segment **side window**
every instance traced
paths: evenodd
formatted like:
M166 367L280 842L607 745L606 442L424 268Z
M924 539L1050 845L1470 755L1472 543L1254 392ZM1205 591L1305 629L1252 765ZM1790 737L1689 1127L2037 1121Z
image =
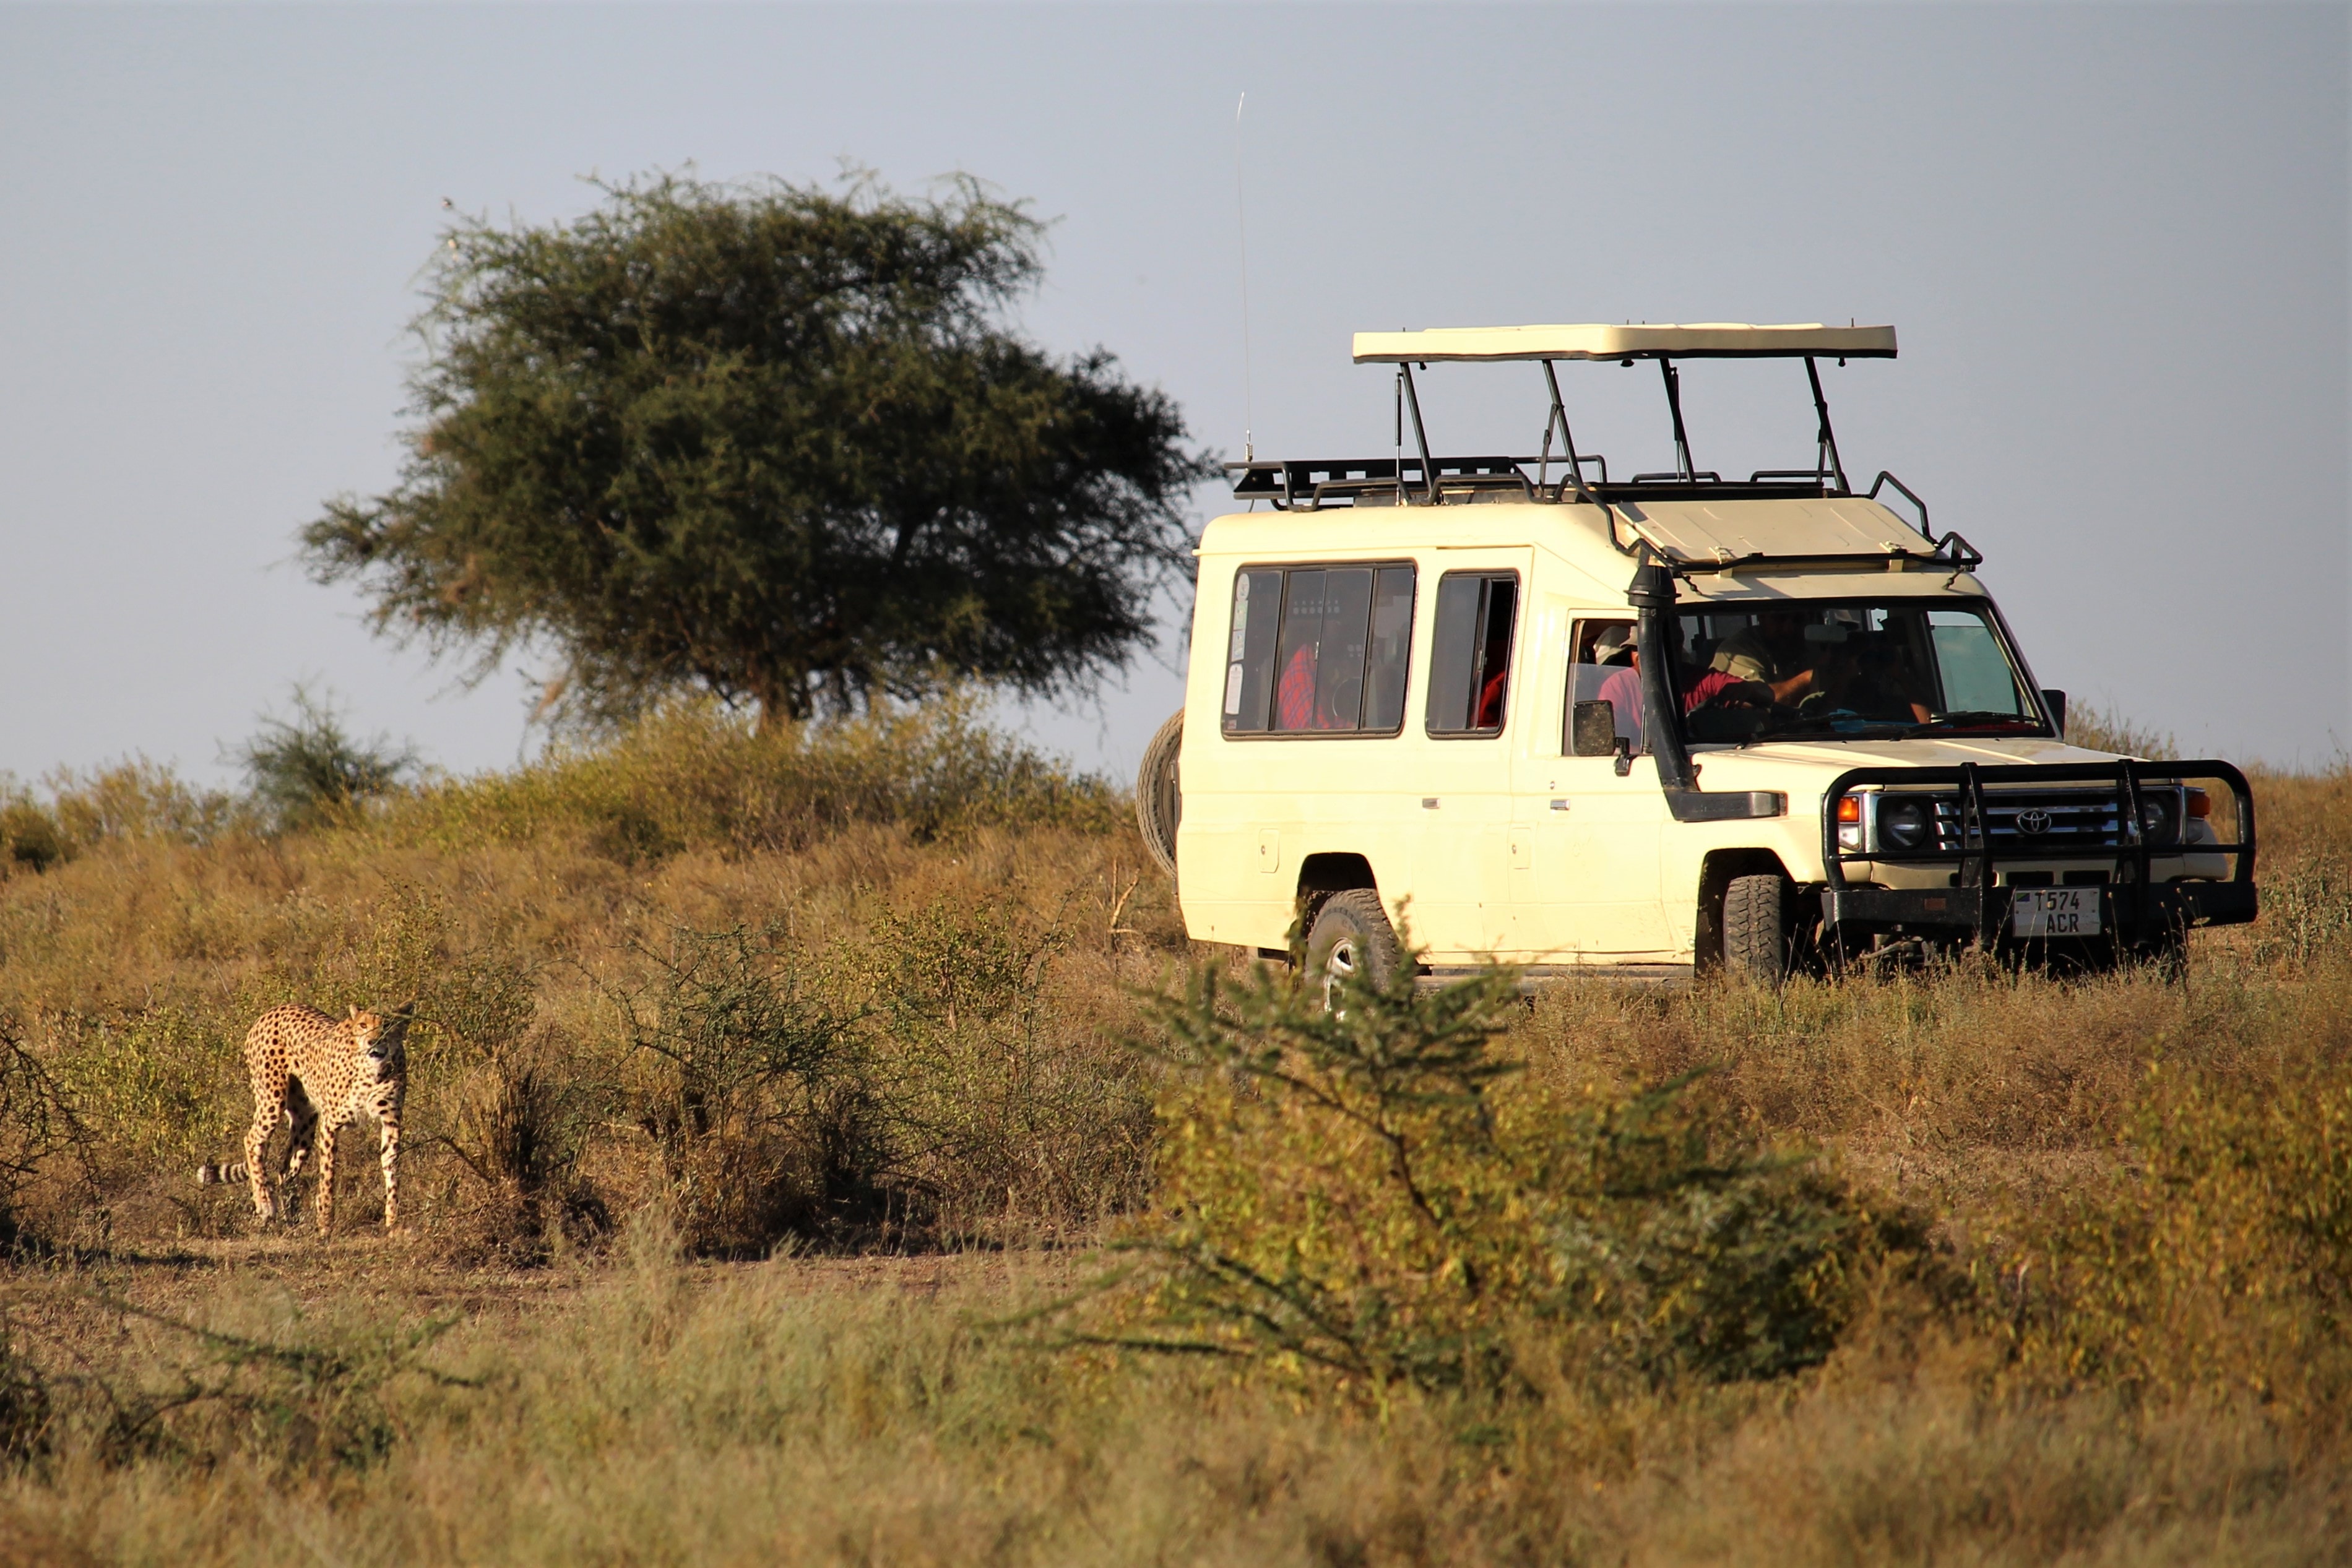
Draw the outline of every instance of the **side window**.
M1579 704L1603 700L1612 705L1613 737L1625 739L1634 753L1643 749L1638 675L1633 665L1635 625L1633 622L1585 620L1577 622L1571 641L1573 652L1562 730L1563 755L1609 755L1614 750L1595 746L1580 747L1576 744L1575 712Z
M1268 727L1274 644L1279 619L1283 573L1277 570L1245 570L1236 574L1229 644L1228 671L1223 711L1223 727L1228 732L1261 732Z
M1444 575L1439 585L1426 719L1426 729L1433 735L1491 736L1500 732L1507 711L1507 688L1518 586L1516 572L1459 572Z
M1249 568L1236 575L1222 724L1225 734L1316 733L1330 735L1394 733L1402 727L1416 575L1412 565Z

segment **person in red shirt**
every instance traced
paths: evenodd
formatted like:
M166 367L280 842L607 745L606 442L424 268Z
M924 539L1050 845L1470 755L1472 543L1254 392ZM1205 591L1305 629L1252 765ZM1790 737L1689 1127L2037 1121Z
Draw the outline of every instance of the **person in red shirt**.
M1632 749L1636 755L1645 750L1643 710L1640 682L1641 654L1635 645L1631 664L1618 669L1603 681L1597 694L1598 700L1610 702L1614 709L1619 733L1629 737ZM1770 686L1759 682L1743 681L1724 671L1710 669L1701 674L1683 694L1684 712L1690 713L1721 697L1729 702L1769 705Z
M1488 680L1482 690L1477 705L1473 727L1478 729L1499 728L1503 721L1504 701L1507 681L1507 669L1496 674Z
M1684 694L1684 710L1687 714L1713 702L1725 694L1731 694L1725 701L1746 706L1770 706L1777 689L1766 682L1744 680L1724 670L1709 669L1699 675Z
M1297 730L1327 727L1317 709L1316 696L1318 664L1316 646L1311 641L1298 645L1284 670L1276 688L1276 729Z

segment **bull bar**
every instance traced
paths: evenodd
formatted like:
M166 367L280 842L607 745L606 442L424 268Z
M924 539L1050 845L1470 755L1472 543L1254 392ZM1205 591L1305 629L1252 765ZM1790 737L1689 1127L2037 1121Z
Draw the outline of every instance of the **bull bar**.
M1966 764L1930 768L1868 768L1843 772L1824 791L1821 811L1825 885L1821 894L1824 938L1856 931L1953 936L1967 933L1988 948L2009 922L2012 889L1996 883L1995 864L2108 858L2116 864L2109 881L2100 886L2104 932L2121 941L2148 942L2198 925L2247 924L2256 916L2254 807L2251 789L2240 768L2216 758L2158 763L2126 759L2112 763L2043 766ZM2076 843L2048 846L1994 841L1988 811L1987 788L2074 784L2109 784L2117 789L2119 843L2089 850ZM1843 848L1838 841L1837 801L1864 786L1942 786L1958 792L1959 843L1952 849ZM2235 794L2237 841L2188 845L2185 817L2179 825L2180 844L2151 843L2142 816L2143 786L2152 781L2172 784L2200 779L2220 779ZM1955 873L1948 887L1905 889L1850 885L1844 866L1865 860L1915 866L1951 865ZM2151 882L2153 861L2189 854L2236 856L2233 874L2226 881Z

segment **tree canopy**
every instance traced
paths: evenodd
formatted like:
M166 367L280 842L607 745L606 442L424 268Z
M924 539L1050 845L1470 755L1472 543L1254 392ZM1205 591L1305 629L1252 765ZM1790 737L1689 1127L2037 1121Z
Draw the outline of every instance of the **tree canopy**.
M683 688L757 705L763 721L853 710L879 695L920 695L952 675L978 676L1036 694L1084 685L1119 664L1150 632L1150 595L1186 558L1180 502L1211 470L1165 394L1128 382L1107 350L1057 360L1008 325L1007 306L1041 277L1039 223L962 178L940 198L905 198L864 177L836 193L775 181L731 186L664 174L610 186L586 215L550 226L462 220L448 229L429 275L404 465L390 493L334 500L301 537L314 579L361 584L379 631L472 656L477 679L518 648L551 645L564 660L550 697L572 719L613 720Z

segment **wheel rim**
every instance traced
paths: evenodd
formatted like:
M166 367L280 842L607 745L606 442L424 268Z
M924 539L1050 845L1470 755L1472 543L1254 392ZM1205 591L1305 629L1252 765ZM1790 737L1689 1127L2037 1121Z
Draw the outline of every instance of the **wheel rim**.
M1337 1005L1337 994L1342 983L1358 972L1358 956L1353 937L1342 937L1328 951L1323 963L1323 1002L1327 1012L1337 1013L1341 1010Z

